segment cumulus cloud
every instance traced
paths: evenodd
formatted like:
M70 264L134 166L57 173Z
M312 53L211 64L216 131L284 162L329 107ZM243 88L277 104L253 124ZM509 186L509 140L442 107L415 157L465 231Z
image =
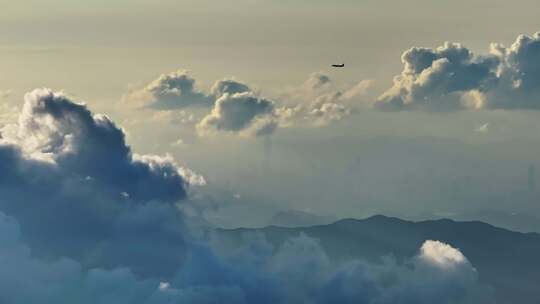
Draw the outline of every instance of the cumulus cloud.
M531 36L520 35L512 45L507 48L500 44L492 44L491 48L491 52L500 58L501 62L499 69L500 86L495 90L487 93L487 101L486 106L490 108L507 109L540 109L540 31Z
M489 53L485 55L475 55L468 49L460 44L447 42L442 46L434 49L414 47L406 51L402 56L404 67L402 73L394 78L394 85L377 99L376 106L381 110L407 110L450 111L464 109L540 109L540 84L539 80L540 56L540 32L532 36L522 35L508 48L498 44L492 44Z
M210 114L203 118L197 127L200 133L205 134L215 131L241 132L248 134L262 135L271 133L275 127L275 121L271 118L275 107L272 101L258 97L250 92L241 93L231 94L227 93L218 99L215 106Z
M161 75L144 87L139 89L133 89L127 94L123 96L124 102L139 107L146 107L162 111L191 108L195 107L204 108L212 107L219 98L227 93L232 94L248 92L252 91L249 86L232 78L228 78L216 81L208 93L197 88L196 81L186 70L179 70L178 71Z
M167 75L163 75L141 90L136 90L125 96L124 100L136 104L144 104L149 107L159 111L150 117L151 120L165 120L172 122L186 124L196 124L199 135L209 135L221 131L256 137L273 133L277 126L276 120L272 117L274 110L274 102L260 97L246 84L231 78L226 78L215 82L208 93L196 90L195 85L195 80L184 71L179 71ZM193 113L187 112L187 108L195 107L210 109L210 113L204 115L197 119Z
M459 94L473 90L486 90L496 78L495 71L499 61L494 57L486 57L480 58L476 57L466 48L460 44L446 42L443 46L434 49L426 48L411 48L402 55L402 61L404 65L403 72L394 78L394 86L380 97L377 104L380 108L388 110L399 110L411 108L420 108L437 111L456 110L463 107Z
M310 75L306 81L300 86L291 88L279 97L284 101L285 106L281 107L277 110L280 121L280 125L287 127L298 125L307 126L325 126L333 122L340 120L354 112L355 108L362 106L361 100L373 84L373 80L363 80L353 85L342 88L337 88L333 85L331 77L321 72L317 72Z
M354 112L354 102L361 98L373 84L373 80L364 80L344 88L336 89L330 77L322 72L312 73L301 85L290 89L273 101L262 97L247 84L232 78L225 78L214 83L209 92L198 91L195 87L196 81L183 70L166 75L162 75L143 89L135 90L124 96L124 100L137 104L143 104L159 112L141 120L163 120L191 125L195 124L199 135L205 136L219 132L226 132L251 137L270 135L278 128L283 128L300 125L305 126L325 126L332 122L340 120ZM196 106L202 109L210 109L210 113L203 114L201 118L196 117L192 112ZM137 120L129 123L141 122Z
M186 70L180 70L169 74L165 74L160 76L142 89L130 91L124 98L127 103L131 103L137 106L148 107L160 110L179 109L188 107L199 106L206 107L211 106L213 102L212 98L197 89L195 79L191 77Z
M477 279L477 272L459 250L443 243L428 240L417 255L400 264L390 259L377 263L362 261L332 261L316 239L303 235L286 240L275 248L261 235L247 236L245 245L229 253L210 245L205 236L197 237L189 227L190 217L183 211L191 184L204 184L204 179L188 169L178 166L170 156L163 157L134 154L126 143L124 132L105 116L92 114L85 105L76 103L66 96L47 89L38 89L27 94L18 122L3 129L0 147L0 260L4 268L0 276L0 303L116 303L120 304L205 303L347 303L362 301L368 303L482 303L486 294ZM224 110L218 114L236 122L222 123L221 128L240 130L255 123L253 119L273 111L272 103L248 93L223 94L216 104ZM226 102L243 103L241 110Z
M210 298L215 300L224 295L230 299L226 288L215 288L207 292L194 288L187 288L180 291L172 289L168 283L162 282L157 278L140 278L127 268L117 268L110 270L95 268L87 270L77 261L72 259L62 258L52 261L46 261L33 257L30 248L21 241L20 227L15 219L0 213L0 262L3 266L3 270L0 275L0 302L5 303L55 303L60 304L77 303L86 304L97 303L140 304L191 303L202 303L190 301L197 294L198 301ZM165 248L156 248L155 250L165 250ZM233 303L242 303L240 300Z
M321 72L317 72L311 74L308 79L304 82L303 87L307 90L312 90L310 91L321 89L327 86L331 83L331 80L329 76Z
M236 80L232 79L225 79L217 81L212 87L210 95L215 97L213 98L218 98L226 94L234 94L241 93L252 92L251 88L248 85Z
M190 218L181 208L189 203L190 185L204 185L204 178L190 170L179 165L169 156L141 155L132 152L125 139L125 132L106 116L92 113L84 104L77 103L67 96L47 89L38 89L25 95L24 105L16 122L3 128L0 144L0 262L4 267L0 279L0 303L122 303L139 304L183 303L345 303L355 302L378 303L482 302L485 294L477 279L477 273L458 249L438 242L426 242L417 255L402 263L391 260L374 263L356 260L344 262L331 260L317 240L304 235L286 240L275 248L260 235L249 237L244 246L227 253L221 252L190 229ZM222 82L211 94L223 94L217 101L204 126L216 130L239 133L251 131L259 135L271 133L278 125L278 109L275 102L263 98L235 84ZM321 97L319 108L324 109L329 101Z
M246 235L245 247L236 250L218 263L205 261L205 265L215 265L220 268L221 275L217 281L211 281L215 285L226 284L227 280L233 275L232 270L244 269L244 279L239 281L242 291L257 288L262 280L269 287L263 296L256 293L245 292L247 303L260 303L266 299L276 299L271 303L451 303L492 303L491 290L478 282L478 274L459 250L441 242L428 240L421 247L418 254L401 263L392 258L384 258L381 262L371 263L361 260L351 260L343 262L332 261L316 239L301 234L285 241L275 249L260 235ZM230 268L222 266L228 264L235 265Z
M311 103L318 99L323 99L327 102L341 103L346 104L365 95L372 86L374 82L373 80L363 80L353 84L341 88L336 86L330 76L322 72L317 72L309 75L307 80L304 81L301 85L287 89L279 98L296 103Z
M17 123L3 127L0 142L0 194L3 198L0 202L0 210L16 218L21 225L23 239L29 244L35 255L49 258L63 256L82 261L84 266L100 265L110 267L121 265L130 267L139 274L173 272L179 258L185 250L185 226L174 204L187 198L189 184L204 184L204 179L192 171L175 163L172 158L134 154L126 143L124 132L104 115L94 115L82 104L75 103L64 95L47 89L37 89L25 95L25 101ZM150 246L167 246L168 250L155 251L156 256L151 256L138 249L136 254L132 248Z
M206 246L195 245L191 247L185 263L170 279L165 281L156 277L140 278L127 268L117 268L109 270L101 268L84 269L78 261L65 258L47 261L33 257L30 249L21 239L20 227L15 219L0 213L0 262L4 265L0 278L0 301L8 303L109 303L128 304L204 303L358 303L489 303L490 295L477 281L477 274L458 250L440 242L428 241L424 244L418 256L411 258L409 266L390 260L372 264L361 261L350 261L343 264L333 264L316 240L304 235L287 240L277 248L273 248L262 235L247 236L245 245L231 254L220 256ZM166 250L158 247L151 250Z

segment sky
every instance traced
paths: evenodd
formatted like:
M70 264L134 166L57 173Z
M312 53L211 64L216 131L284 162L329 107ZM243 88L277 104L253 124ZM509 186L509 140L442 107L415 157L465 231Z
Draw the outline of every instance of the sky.
M437 48L447 41L460 43L475 56L488 56L491 43L512 44L520 34L533 35L540 27L536 1L423 1L308 1L236 0L224 2L208 1L84 1L48 1L4 2L0 18L0 88L3 93L3 120L5 124L15 121L26 92L43 87L64 92L78 102L85 102L92 111L108 115L124 129L130 146L141 153L168 154L206 177L212 191L230 193L230 200L211 215L223 225L262 226L270 215L280 210L292 209L339 217L350 216L361 217L379 213L413 217L438 214L455 215L492 210L513 214L529 210L534 203L528 198L508 203L507 193L523 192L527 187L527 169L531 164L540 166L537 153L539 147L537 109L532 107L482 109L477 111L428 109L405 111L382 111L372 105L392 86L393 78L404 69L400 56L411 47ZM310 122L283 122L271 136L247 136L238 130L201 137L195 125L210 110L199 107L149 109L140 105L145 89L160 76L186 70L198 92L209 92L216 81L228 78L247 84L257 95L280 105L306 103L322 95L346 91L363 82L355 97L342 98L346 108L339 114L328 112ZM317 72L329 79L324 88L309 88L308 79ZM346 63L345 69L330 69L333 63ZM247 221L243 213L253 214ZM308 106L303 111L314 111Z
M266 227L277 213L327 219L363 218L379 214L413 220L444 218L481 221L520 232L540 232L540 20L537 0L471 0L467 1L313 0L95 0L0 0L0 265L0 303L142 303L390 303L493 303L493 291L459 247L434 239L418 244L416 252L404 257L385 256L376 261L334 261L318 240L302 233L276 246L259 233L242 235L243 245L225 254L215 228Z

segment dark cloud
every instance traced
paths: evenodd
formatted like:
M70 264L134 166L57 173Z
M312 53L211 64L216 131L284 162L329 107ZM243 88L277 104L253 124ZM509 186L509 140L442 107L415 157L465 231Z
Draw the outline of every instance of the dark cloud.
M378 263L369 263L357 260L336 264L329 259L317 240L303 235L287 240L277 248L273 248L262 235L246 235L245 245L230 254L216 255L215 251L204 245L191 246L185 262L170 280L163 280L156 277L140 278L127 268L117 268L109 270L94 268L85 271L77 260L62 258L50 262L32 257L30 248L22 242L18 223L15 219L0 213L0 262L4 265L0 278L0 301L7 303L112 303L125 304L204 303L230 303L234 304L261 303L427 303L492 303L490 291L478 283L478 274L459 250L437 241L426 241L416 256L401 264L390 258ZM167 249L149 247L144 249L158 251Z
M401 74L395 77L393 87L378 98L376 105L381 110L397 110L416 109L434 111L447 111L465 109L540 109L540 84L538 80L540 75L540 32L530 37L522 34L509 48L494 43L488 55L476 56L470 50L459 44L448 42L436 49L424 48L412 48L401 55L404 68Z
M92 114L84 105L74 103L64 95L45 89L40 89L26 94L24 105L17 124L4 127L0 147L0 161L2 168L0 179L0 210L16 218L21 225L23 238L30 246L36 256L51 257L67 256L83 262L83 266L104 265L111 267L120 265L130 266L139 273L171 272L185 248L184 225L183 221L173 220L178 211L174 204L186 198L189 183L204 183L203 179L189 170L178 166L169 158L146 155L134 155L126 144L123 131L105 116ZM155 246L168 246L170 250L155 251L159 256L154 259L140 258L132 250L150 245ZM150 237L142 238L141 233Z
M31 249L20 240L19 226L16 220L0 213L0 262L4 265L0 278L0 302L18 304L27 303L66 303L87 303L150 304L181 303L185 296L181 294L173 295L160 288L160 281L155 278L144 279L138 278L129 268L118 268L111 270L96 268L85 271L80 263L71 259L63 258L53 261L47 261L35 258L31 253Z

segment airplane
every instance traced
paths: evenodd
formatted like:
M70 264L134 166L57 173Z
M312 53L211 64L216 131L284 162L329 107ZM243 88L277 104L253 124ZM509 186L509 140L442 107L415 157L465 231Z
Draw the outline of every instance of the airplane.
M342 68L346 65L344 64L333 64L330 66L337 68Z

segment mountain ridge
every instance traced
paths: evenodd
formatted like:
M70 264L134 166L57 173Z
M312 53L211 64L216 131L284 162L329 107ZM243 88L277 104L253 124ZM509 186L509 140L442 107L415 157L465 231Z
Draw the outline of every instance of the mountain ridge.
M276 247L288 239L302 233L318 240L329 256L334 260L343 261L354 259L361 259L369 261L378 261L385 256L393 256L398 260L404 260L418 254L418 248L427 240L434 240L446 243L460 250L478 271L481 281L495 287L498 300L502 303L536 303L532 300L540 298L540 292L536 285L540 280L540 234L533 232L527 233L517 232L495 226L479 221L456 221L448 219L427 220L414 222L382 215L377 215L364 219L344 219L325 225L296 228L270 226L263 228L253 228L221 229L216 232L231 241L230 246L241 245L243 233L256 232L263 233L269 242Z

